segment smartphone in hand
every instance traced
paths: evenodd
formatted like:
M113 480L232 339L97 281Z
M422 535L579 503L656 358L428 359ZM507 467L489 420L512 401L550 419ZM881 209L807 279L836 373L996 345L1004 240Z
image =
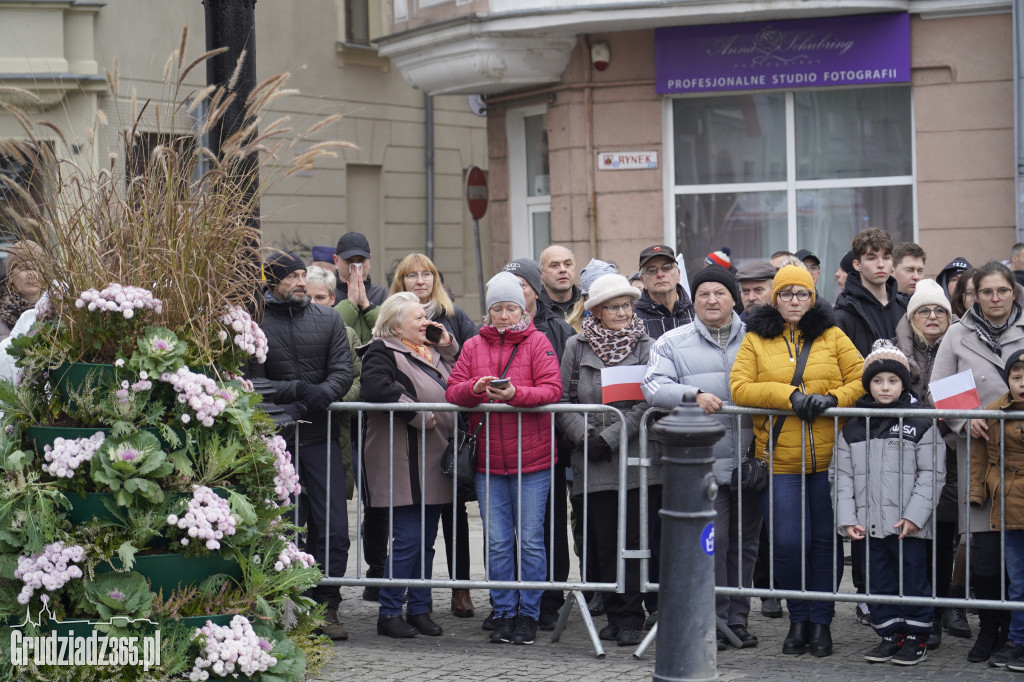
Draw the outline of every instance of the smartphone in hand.
M440 342L445 330L441 327L431 325L427 327L425 334L427 341L436 345Z
M507 378L502 379L495 379L490 382L489 386L496 389L501 390L505 388L509 385L510 380Z

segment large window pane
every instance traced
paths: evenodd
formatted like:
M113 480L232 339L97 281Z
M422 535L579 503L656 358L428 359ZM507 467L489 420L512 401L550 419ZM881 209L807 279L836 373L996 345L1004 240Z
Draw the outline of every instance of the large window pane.
M774 251L787 248L787 228L786 193L781 191L690 195L681 195L676 198L677 248L683 254L689 276L704 266L704 256L725 246L731 248L733 265L738 268L753 260L765 260Z
M867 227L878 227L889 231L895 243L913 240L913 221L912 188L908 185L890 187L805 190L797 192L798 214L797 248L808 248L822 260L818 289L827 300L834 301L838 292L835 285L834 274L843 255L849 250L853 235Z
M526 148L527 196L545 196L550 194L549 164L548 153L548 141L546 127L546 114L524 117L524 128Z
M798 180L806 180L911 175L911 142L910 87L891 87L825 91L798 91L793 93L795 112L796 171Z
M531 210L532 245L533 259L539 263L540 261L540 253L551 244L550 231L550 210L547 206L536 210Z
M781 93L678 99L673 102L676 185L780 181L786 180L785 121L785 95Z

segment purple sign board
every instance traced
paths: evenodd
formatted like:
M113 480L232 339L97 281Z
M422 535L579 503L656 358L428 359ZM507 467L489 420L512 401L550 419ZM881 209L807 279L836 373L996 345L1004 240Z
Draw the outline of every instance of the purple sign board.
M910 44L909 13L892 13L793 20L675 27L656 29L656 90L661 94L740 90L783 89L910 82Z

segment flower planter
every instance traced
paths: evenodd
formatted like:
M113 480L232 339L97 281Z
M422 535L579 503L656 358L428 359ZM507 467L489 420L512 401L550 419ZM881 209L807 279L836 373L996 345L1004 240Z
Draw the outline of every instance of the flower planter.
M99 431L109 435L112 429L105 427L68 427L33 425L25 428L25 436L27 447L41 455L46 445L52 446L56 438L74 439L90 437ZM139 430L152 433L160 439L161 445L166 451L170 452L169 444L161 437L160 429L153 427L144 427ZM184 444L185 432L178 429L173 430Z
M70 392L80 393L87 388L113 384L115 380L115 366L111 364L103 364L76 362L74 363L63 363L56 368L50 371L50 381L56 393L66 401L69 410L75 409L75 403L70 397Z
M133 569L151 581L151 590L156 593L162 592L165 598L180 586L196 586L212 574L223 573L236 580L241 580L242 568L234 558L226 559L216 556L206 556L196 557L173 553L136 556ZM110 560L110 564L99 564L96 568L96 573L105 573L115 569L121 571L123 567L119 558L115 557Z

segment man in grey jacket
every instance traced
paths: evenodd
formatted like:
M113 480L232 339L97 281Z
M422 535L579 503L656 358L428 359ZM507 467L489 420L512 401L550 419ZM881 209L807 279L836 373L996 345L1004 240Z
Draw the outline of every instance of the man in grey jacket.
M745 448L751 437L749 420L743 419L739 427L735 417L719 414L723 404L731 404L729 381L731 369L746 329L734 309L739 293L735 278L724 268L708 267L694 274L691 288L696 316L692 323L666 332L654 345L642 386L643 394L652 406L670 409L678 405L687 393L696 393L696 403L710 415L715 415L727 430L727 435L714 446L715 461L713 469L719 489L715 502L716 584L723 586L750 586L757 553L761 518L756 495L732 489L731 480L741 448ZM716 613L739 638L744 648L757 646L758 639L746 629L750 606L749 598L734 596L717 596ZM717 642L720 651L728 645L720 633Z

